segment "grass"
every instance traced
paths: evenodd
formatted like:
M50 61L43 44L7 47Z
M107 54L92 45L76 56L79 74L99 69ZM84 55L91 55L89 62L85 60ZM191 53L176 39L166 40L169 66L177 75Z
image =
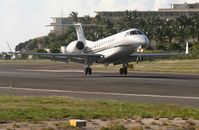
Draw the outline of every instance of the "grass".
M10 63L23 64L38 64L36 63L43 64L49 64L55 62L47 59L36 59L34 60L0 60L0 63Z
M148 72L164 72L181 73L188 73L199 74L199 59L190 60L186 59L188 60L156 60L151 62L149 61L141 62L138 64L134 63L130 63L130 64L134 64L134 68L132 69L131 67L130 71ZM111 65L106 68L104 66L100 65L96 65L93 67L97 70L103 71L106 70L114 71L118 71L121 66L122 65L119 65L115 66Z
M148 72L160 72L179 73L188 73L199 74L199 59L190 59L192 60L187 59L185 60L157 60L150 62L152 61L139 62L141 63L137 64L134 62L133 62L129 64L134 64L134 68L130 68L129 71ZM82 69L82 65L74 63L67 64L60 62L56 62L48 60L10 60L4 61L6 60L0 60L0 63L3 64L11 64L15 65L15 64L19 65L23 64L24 65L38 65L42 66L49 65L56 66L60 66L60 68L66 67L69 68L74 66L78 66L79 69ZM111 71L118 72L121 67L121 65L115 65L117 66L110 65L106 67L103 66L105 65L98 64L94 64L93 66L93 70L100 71Z
M143 104L131 103L121 102L106 100L84 100L62 97L26 97L4 96L0 96L0 121L45 121L55 119L57 120L62 119L74 118L87 119L109 119L109 118L113 119L136 118L136 117L143 118L153 118L157 117L161 118L169 118L173 117L188 118L199 119L199 108L192 108L173 105L159 105Z
M199 73L199 60L157 60L159 61L151 62L145 62L137 65L134 67L138 70L136 71L149 71L166 72L170 72L187 73Z

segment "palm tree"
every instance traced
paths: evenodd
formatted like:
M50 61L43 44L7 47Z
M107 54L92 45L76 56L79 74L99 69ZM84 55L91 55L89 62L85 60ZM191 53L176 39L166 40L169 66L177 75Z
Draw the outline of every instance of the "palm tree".
M93 23L93 19L88 15L86 15L80 19L81 23L88 24L92 24Z
M166 39L168 39L168 41L171 45L172 41L176 35L176 29L175 24L175 20L171 19L172 20L167 20L165 25L165 29L164 32L165 30Z
M77 23L78 21L78 13L76 12L71 12L70 15L73 19L74 23Z
M191 18L191 22L190 33L191 37L192 36L194 42L194 40L196 36L198 42L199 40L199 14L196 15Z
M179 38L179 43L185 43L188 38L188 35L190 30L189 26L190 28L190 20L186 17L188 16L182 16L178 18L177 18L176 22L177 28L177 34Z
M84 28L84 31L86 39L94 41L96 40L95 34L96 28L95 26L88 26ZM85 16L80 19L80 22L84 24L89 24L87 25L92 24L93 24L93 18L92 18L88 15Z
M156 18L154 17L149 16L147 17L143 17L140 19L139 24L140 28L138 29L141 29L147 36L150 40L150 41L154 39L154 31L156 27Z
M140 13L136 11L126 10L123 14L123 16L122 21L126 23L121 25L124 25L124 28L127 29L130 27L131 28L138 28L139 26L139 22L141 14L142 13Z
M112 31L114 27L114 25L113 20L102 17L99 15L97 15L94 20L95 24L98 25L96 29L93 34L94 34L94 35L96 39L100 39L106 37L108 34L109 36L111 32L112 35L113 32Z

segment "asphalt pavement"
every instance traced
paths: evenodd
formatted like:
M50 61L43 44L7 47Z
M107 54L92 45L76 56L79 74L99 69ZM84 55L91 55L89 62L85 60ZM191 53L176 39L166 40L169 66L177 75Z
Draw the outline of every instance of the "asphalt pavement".
M6 95L29 96L64 96L80 98L87 99L109 99L123 101L142 103L165 104L177 104L187 106L192 106L199 107L199 75L185 74L154 73L136 72L131 72L126 76L120 76L118 72L101 72L93 70L93 76L85 76L83 73L82 66L80 65L67 64L47 63L42 63L34 64L30 63L0 62L0 95Z

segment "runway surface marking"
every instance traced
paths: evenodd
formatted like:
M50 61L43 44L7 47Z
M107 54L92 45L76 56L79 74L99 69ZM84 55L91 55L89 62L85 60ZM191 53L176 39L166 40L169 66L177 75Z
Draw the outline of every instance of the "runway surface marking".
M55 70L41 69L31 69L33 70L27 69L17 69L21 71L35 72L50 72L59 73L64 72L65 73L69 72L80 73L84 71L82 70Z
M105 95L118 96L127 96L140 97L144 97L159 98L163 98L178 99L184 99L199 100L199 97L195 97L181 96L173 96L157 95L141 94L133 94L117 93L112 93L96 92L80 91L74 91L60 90L56 90L40 89L25 88L21 88L7 87L0 87L0 89L15 90L30 91L45 92L49 92L64 93L68 93L83 94L101 95Z
M60 73L83 73L84 72L83 69L72 69L68 70L70 69L66 70L68 69L63 70L59 70L55 69L57 70L42 69L15 69L19 71L32 72L45 72ZM93 72L98 72L98 73L102 72L103 73L108 73L104 71L95 71ZM113 72L114 74L114 71Z

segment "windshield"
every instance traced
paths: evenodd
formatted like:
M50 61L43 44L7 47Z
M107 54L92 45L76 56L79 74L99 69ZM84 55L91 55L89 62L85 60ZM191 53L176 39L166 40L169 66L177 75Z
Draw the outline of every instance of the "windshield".
M137 30L133 31L132 32L131 30L130 35L143 35L143 33L141 31Z

